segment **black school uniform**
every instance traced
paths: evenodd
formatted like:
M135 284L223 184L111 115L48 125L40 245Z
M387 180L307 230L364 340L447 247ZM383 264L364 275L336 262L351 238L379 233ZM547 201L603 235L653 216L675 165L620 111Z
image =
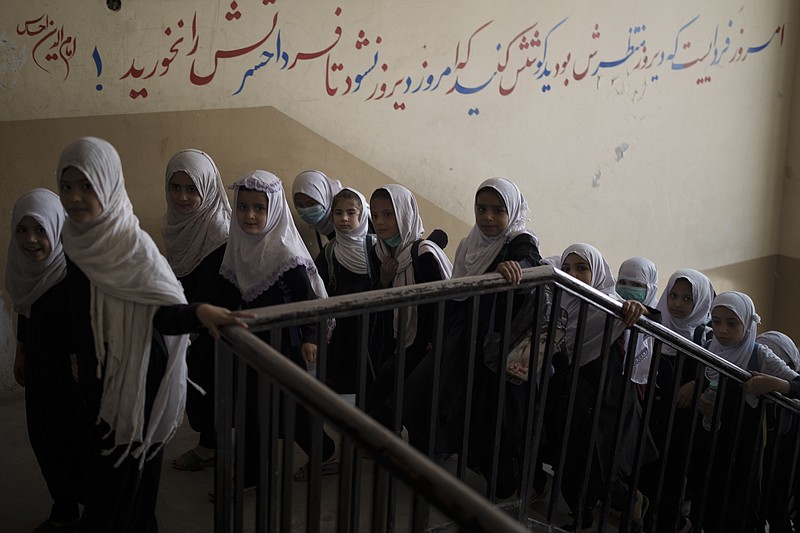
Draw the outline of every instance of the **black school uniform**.
M744 393L740 385L733 380L728 380L724 400L721 407L720 422L711 473L708 479L708 491L706 495L702 525L704 531L708 533L746 532L755 533L763 530L760 489L764 448L764 430L765 423L763 405L764 400L760 397L755 408L744 402ZM698 440L692 466L699 475L693 492L692 507L692 524L699 524L697 513L701 497L701 490L710 451L711 433L703 429L699 420L695 429ZM760 345L756 344L746 369L750 371L761 371L758 355ZM789 382L790 386L789 398L800 398L800 376ZM737 423L740 411L742 415L739 439L735 439ZM724 501L725 491L728 499Z
M658 483L662 468L664 468L664 476L659 504L657 524L653 524L653 531L666 533L674 530L682 515L684 485L690 449L689 449L694 411L691 406L687 408L679 408L674 404L676 381L678 388L697 379L698 365L696 360L684 354L666 354L662 351L660 359L649 423L649 428L659 455L659 459L643 466L641 489L648 497L651 504L656 504L659 487ZM704 326L699 326L696 335L695 342L702 345ZM672 431L668 441L667 431L674 408ZM678 368L681 363L682 367L679 375Z
M126 457L118 467L114 466L123 451L116 448L108 456L104 452L114 447L114 436L105 422L97 423L103 389L103 376L97 377L98 366L90 315L90 282L83 272L67 258L67 264L70 305L72 309L71 352L77 354L80 390L86 416L84 425L89 443L83 463L86 489L85 509L81 521L81 532L157 532L155 512L163 453L163 448L140 467L140 458ZM162 306L156 313L153 320L154 329L145 388L145 427L148 422L157 391L166 370L167 351L162 335L177 335L190 332L201 326L195 314L198 304Z
M25 396L26 417L29 440L53 501L49 521L61 523L73 522L79 518L79 473L78 460L80 452L85 445L81 428L83 417L78 385L72 375L70 354L66 340L70 335L70 310L67 283L66 278L49 289L32 304L29 317L19 314L16 340L23 346L24 354Z
M222 305L235 310L240 305L242 309L252 309L294 302L317 299L305 266L296 266L283 273L277 282L249 302L244 302L238 289L229 281L219 276L219 282L223 289ZM258 480L260 458L258 454L259 444L259 421L257 417L258 377L254 370L248 368L246 389L245 466L244 486L254 486ZM281 335L281 352L301 368L306 369L306 364L300 352L301 344L307 342L319 345L320 340L316 323L308 323L303 325L284 328ZM308 412L297 404L295 431L295 441L308 456L311 450L311 426ZM327 434L323 434L323 460L330 458L335 451L335 444ZM263 331L255 334L266 343L270 343L270 331Z
M394 407L394 393L397 339L395 339L393 310L380 312L376 317L371 336L370 345L371 358L375 361L380 361L375 380L370 389L367 400L367 412L388 427ZM409 377L416 367L425 357L434 341L436 304L428 304L417 307L417 318L416 333L413 343L406 348L405 377ZM434 253L428 252L419 254L413 264L415 284L443 280L440 266ZM372 248L370 255L373 272L380 272L381 263ZM403 412L407 414L411 411L404 403ZM408 394L403 397L408 400Z
M358 389L358 364L359 326L361 317L351 317L337 318L335 328L328 344L327 353L326 380L329 386L341 394L356 393ZM356 293L375 289L380 275L358 274L348 269L340 263L336 257L335 253L331 254L331 264L327 261L325 249L317 258L316 263L319 274L324 282L329 296L333 296ZM372 382L372 374L368 372L368 385ZM331 246L330 241L326 246Z
M188 378L206 392L205 396L192 385L187 387L186 412L191 427L200 434L199 445L211 449L217 448L214 423L215 381L215 348L213 339L204 327L195 332L187 354ZM188 302L205 302L217 305L221 298L218 294L219 272L227 244L223 244L209 254L188 274L179 278Z
M508 292L480 298L476 348L469 434L469 454L489 479L491 470L491 454L497 417L497 403L500 387L497 374L486 366L483 355L483 338L491 331L502 332ZM468 341L469 301L450 302L447 309L440 390L439 426L436 447L438 454L459 452L463 432L465 404L468 392L466 388ZM523 448L525 411L527 406L528 384L514 385L506 382L500 438L500 459L496 492L499 497L506 497L518 488L519 476L513 472L515 462L519 464ZM522 268L538 266L541 258L535 238L527 233L522 233L506 244L487 269L486 273L495 271L499 263L511 260L517 261ZM516 313L530 295L515 291L512 313ZM428 393L414 395L418 397L430 394L430 380L422 387L427 387Z

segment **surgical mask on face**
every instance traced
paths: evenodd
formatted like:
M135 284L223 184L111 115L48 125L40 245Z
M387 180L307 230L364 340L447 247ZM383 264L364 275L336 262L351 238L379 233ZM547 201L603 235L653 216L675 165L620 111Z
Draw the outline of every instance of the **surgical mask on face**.
M646 297L647 293L647 289L642 287L638 287L622 285L617 285L616 290L617 294L626 300L635 300L643 303Z
M401 243L401 238L400 234L396 235L396 236L389 239L383 239L383 241L386 245L390 247L395 248Z
M309 224L316 224L321 221L324 217L326 213L324 206L320 205L316 205L311 207L305 208L297 208L297 212L302 220Z

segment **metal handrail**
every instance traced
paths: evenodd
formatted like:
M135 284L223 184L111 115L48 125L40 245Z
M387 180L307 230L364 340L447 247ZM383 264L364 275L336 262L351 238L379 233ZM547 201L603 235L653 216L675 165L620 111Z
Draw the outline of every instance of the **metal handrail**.
M309 408L321 414L368 450L379 463L446 514L457 524L469 531L517 532L528 531L508 515L497 509L488 501L414 448L406 444L395 435L363 412L342 399L338 394L311 376L279 352L245 329L237 327L225 327L222 332L222 340L259 372L268 374Z
M622 304L588 285L552 266L540 266L524 269L519 286L510 286L500 274L494 273L371 291L292 303L285 305L254 309L255 318L247 321L252 332L321 320L332 317L356 316L366 311L379 311L422 303L430 303L455 299L461 300L471 296L537 286L551 282L613 315L621 317ZM750 379L751 374L669 329L643 316L633 326L639 330L733 379L740 383ZM800 405L776 392L766 395L772 400L800 415Z

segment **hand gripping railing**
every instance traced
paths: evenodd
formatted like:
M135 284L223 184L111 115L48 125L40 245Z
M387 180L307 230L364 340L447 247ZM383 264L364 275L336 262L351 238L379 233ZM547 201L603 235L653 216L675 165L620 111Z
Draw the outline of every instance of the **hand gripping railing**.
M323 324L328 318L352 316L406 306L427 304L549 284L578 297L614 316L620 317L622 304L552 267L543 266L524 270L520 286L511 288L499 273L340 296L253 310L255 318L248 321L250 331L234 327L224 327L222 335L224 345L258 371L268 375L312 410L319 413L356 441L395 475L468 530L515 531L521 527L490 504L487 499L474 492L423 455L400 441L397 436L351 405L251 333L266 330L275 331L282 327L312 322ZM632 327L636 332L649 335L656 340L656 356L664 343L739 382L749 379L750 374L644 316ZM226 531L230 521L229 509L224 508L232 487L219 479L230 479L232 461L219 461L218 465L216 490L223 495L217 505L218 531ZM769 399L796 413L800 412L796 403L772 392ZM519 518L525 518L526 510L521 510Z

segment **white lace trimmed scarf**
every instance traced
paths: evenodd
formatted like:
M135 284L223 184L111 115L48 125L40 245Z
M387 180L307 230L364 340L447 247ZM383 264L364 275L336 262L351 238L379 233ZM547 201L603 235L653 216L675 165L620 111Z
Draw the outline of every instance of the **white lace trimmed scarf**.
M492 178L485 181L479 186L478 191L488 188L496 192L503 202L508 212L509 218L509 224L501 234L493 237L484 235L475 224L467 236L460 243L456 251L453 274L454 278L484 274L500 252L505 244L523 233L531 235L538 246L539 242L538 237L532 232L526 228L528 205L518 187L510 180L503 178Z
M342 188L341 181L330 178L320 171L314 170L302 171L295 179L292 188L292 197L298 193L305 194L316 201L326 209L324 217L317 224L313 225L314 229L320 234L326 236L332 233L334 229L331 217L331 203L333 198Z
M397 270L392 286L396 287L413 285L415 281L413 267L412 244L423 237L424 229L415 197L409 190L399 184L390 184L380 187L388 192L394 209L401 240L400 244L393 250L379 238L375 248L376 253L381 262L390 257L394 257L398 262ZM419 246L418 253L419 257L424 253L433 253L438 265L443 279L450 279L452 275L452 265L449 259L435 243L423 239ZM406 315L406 323L405 346L410 346L416 338L417 324L417 315L415 307L411 307ZM399 311L394 310L394 329L396 338L399 330Z
M22 194L15 204L12 213L11 231L15 232L22 219L27 216L31 217L44 228L51 247L50 255L42 261L34 262L27 257L19 247L13 235L9 243L7 264L5 278L5 287L11 297L14 308L17 312L29 318L32 305L51 288L66 277L66 265L61 238L61 232L66 217L58 196L47 189L37 188Z
M153 336L153 318L160 307L186 303L182 288L169 265L147 233L141 229L126 191L119 155L112 145L101 139L85 137L71 143L63 151L59 160L57 175L59 180L64 170L71 166L82 172L91 184L102 206L102 213L89 222L79 223L67 219L63 231L64 251L90 280L90 312L97 362L97 376L104 381L97 423L107 422L114 437L114 448L103 452L109 454L118 449L122 450L117 466L130 455L140 460L140 466L155 455L172 436L182 420L185 402L187 377L185 358L189 335L164 336L168 359L165 372L158 387L148 423L145 427L145 390Z
M195 269L205 257L227 241L231 215L231 207L219 171L210 156L200 150L186 149L175 154L168 163L165 178L165 188L167 204L167 211L161 227L166 247L166 257L178 278L187 275ZM187 215L176 212L172 207L169 197L170 181L175 172L183 171L188 175L201 196L201 205L192 213Z
M327 298L327 293L313 261L297 230L288 207L280 179L271 173L261 170L255 170L246 174L231 186L235 195L234 206L238 201L238 196L241 189L260 191L267 196L267 218L264 230L258 235L251 235L244 232L236 221L231 224L229 239L219 273L238 288L244 300L250 302L277 283L283 274L293 268L300 266L306 268L313 291L320 298Z
M365 239L368 231L370 216L370 207L362 193L348 187L343 189L351 192L357 196L361 204L361 211L358 225L349 232L336 231L336 239L329 244L334 247L333 252L336 258L342 266L353 273L364 275L369 273L365 245ZM332 206L333 210L337 206Z

